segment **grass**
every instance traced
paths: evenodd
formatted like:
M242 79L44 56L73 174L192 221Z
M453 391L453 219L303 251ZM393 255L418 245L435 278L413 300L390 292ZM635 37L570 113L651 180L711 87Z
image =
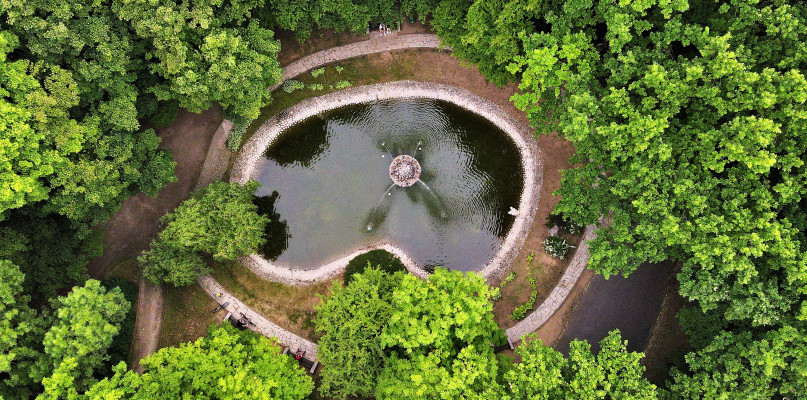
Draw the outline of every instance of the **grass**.
M338 90L337 85L343 81L348 81L354 86L409 79L413 77L416 65L417 52L404 50L388 53L394 58L395 62L385 62L383 57L377 55L357 58L343 61L325 66L322 74L316 77L307 72L293 79L303 82L307 89L298 90L288 94L281 89L275 90L272 94L272 102L262 109L260 116L254 120L244 136L242 143L246 142L262 124L282 110L292 106L307 98L323 95ZM312 90L308 89L313 84L323 84L323 90ZM336 65L342 68L341 72L337 71Z
M315 341L319 338L314 325L315 311L314 307L320 303L319 296L328 295L331 286L330 282L300 287L286 285L261 279L239 263L235 262L213 263L213 277L228 291L255 311L282 327L298 335Z
M200 286L195 284L187 287L176 288L166 284L164 299L162 331L160 338L160 347L176 346L182 343L192 341L206 335L209 326L220 323L226 314L223 310L214 314L210 312L219 305L208 296Z

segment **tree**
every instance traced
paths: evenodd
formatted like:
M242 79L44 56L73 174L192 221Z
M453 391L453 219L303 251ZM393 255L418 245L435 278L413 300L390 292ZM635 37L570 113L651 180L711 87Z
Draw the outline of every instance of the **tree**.
M369 267L362 272L355 274L345 288L335 281L329 296L317 309L316 327L323 335L318 344L319 348L318 355L324 367L321 373L320 392L326 396L339 398L354 397L369 397L373 395L376 382L387 358L379 339L393 310L391 303L393 292L402 278L402 273L389 274L378 269Z
M395 2L388 0L343 0L331 1L309 0L273 0L267 2L266 7L259 13L262 23L272 30L278 28L294 32L298 40L303 41L310 37L313 29L333 29L337 31L349 31L355 34L363 34L372 22L380 22L386 24L392 24L400 20L400 14Z
M31 397L27 389L31 382L28 376L28 369L37 354L36 349L31 346L30 337L38 328L35 311L31 310L28 305L29 297L23 294L23 284L24 276L16 265L6 260L0 260L0 374L3 378L0 382L0 396L9 399Z
M611 216L610 225L599 228L599 236L591 245L591 267L604 274L629 274L640 262L681 258L685 267L679 277L682 293L707 310L726 303L725 317L731 320L748 319L756 325L769 325L790 317L791 304L802 302L807 275L803 274L800 235L795 227L804 220L794 212L804 192L806 138L803 119L807 97L807 80L795 66L805 65L806 55L785 51L773 56L769 51L805 39L807 31L789 21L803 19L804 8L777 2L775 6L755 6L743 1L686 12L688 3L682 1L636 6L604 5L580 10L579 14L557 14L558 4L547 3L545 12L555 11L551 33L525 37L526 55L515 62L512 71L524 70L521 88L526 95L515 97L517 106L527 109L532 121L550 121L578 149L573 161L583 165L564 173L557 210L582 223L594 223L602 215ZM765 40L752 39L754 31L764 27L771 35ZM714 16L736 15L729 26ZM608 27L607 34L597 34L597 23ZM772 13L789 18L773 18Z
M199 253L204 252L210 254L217 260L231 260L253 253L265 242L264 231L269 219L259 214L257 206L252 203L253 194L258 186L257 182L251 181L243 186L235 183L214 182L182 203L175 211L161 218L166 226L153 242L150 249L139 258L140 263L144 265L144 275L154 282L168 282L178 286L194 283L197 277L205 273L207 268Z
M657 398L656 388L642 377L645 368L639 363L643 355L639 353L627 352L625 343L621 338L619 331L615 330L600 342L602 350L596 355L592 354L590 345L586 342L576 340L571 343L568 357L542 344L540 340L533 340L522 344L515 350L522 360L506 372L504 378L512 399L526 399L530 398L553 399L653 399Z
M392 297L393 312L380 338L380 343L391 353L386 367L379 378L375 397L381 399L422 399L495 398L500 391L498 381L498 364L492 346L501 343L505 337L493 319L491 297L496 289L489 287L481 277L474 273L466 274L439 268L425 282L411 275L405 275Z
M760 338L755 338L753 332L722 332L708 346L697 352L686 355L689 372L674 371L672 384L666 396L671 399L718 399L741 398L751 399L796 398L807 391L807 336L803 330L792 326L787 326L767 332Z
M41 399L58 398L64 394L85 389L95 382L93 373L107 358L107 351L131 305L117 287L108 291L101 286L99 281L90 280L82 287L75 287L67 296L56 299L53 304L56 309L55 321L45 334L43 343L44 347L44 354L31 374L41 378L46 389Z
M212 328L208 335L194 342L175 347L164 348L142 360L144 372L141 376L126 370L123 364L116 367L115 375L98 383L85 394L87 399L130 399L134 400L204 398L210 399L257 398L284 400L301 400L306 398L314 388L313 381L296 363L290 356L280 354L280 348L268 339L250 331L238 331L229 326Z
M280 49L279 43L273 39L273 32L260 26L257 21L250 21L251 13L263 2L252 0L236 0L225 3L214 0L197 0L189 2L180 2L173 0L148 1L142 0L127 0L113 3L112 8L118 17L130 23L137 35L147 44L146 59L154 61L149 65L151 71L161 77L162 81L149 89L160 100L178 100L180 105L196 113L209 108L213 102L219 102L230 113L253 119L258 116L260 108L267 104L271 98L267 88L282 80L282 71L277 60L277 54Z

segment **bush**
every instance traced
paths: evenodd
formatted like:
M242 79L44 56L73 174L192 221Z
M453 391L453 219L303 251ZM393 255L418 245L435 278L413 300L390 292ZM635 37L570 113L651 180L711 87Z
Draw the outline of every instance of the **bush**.
M302 82L296 80L290 79L284 82L282 86L282 90L287 93L291 93L297 90L300 90L305 88L305 84Z
M316 83L314 84L310 84L308 87L309 90L316 91L322 90L324 89L324 85L320 83Z
M557 226L565 232L569 234L576 235L582 233L584 229L584 225L578 223L567 217L560 212L556 213L554 211L547 217L546 224L547 228L551 228Z
M252 120L244 118L239 118L233 121L233 125L228 137L226 144L227 148L232 152L236 152L240 149L243 136L246 132L247 128L252 124Z
M311 75L314 77L317 77L325 73L325 69L323 66L322 68L318 68L311 71Z
M572 246L568 242L567 240L558 236L551 235L546 238L543 243L544 249L546 253L555 258L561 259L565 258Z
M349 81L345 80L341 80L336 83L336 89L343 89L352 86L352 85Z
M405 271L406 269L402 262L394 255L384 250L373 250L353 258L346 267L344 274L344 281L345 285L349 284L353 279L353 275L362 272L369 267L376 267L382 271L392 274L398 271Z
M343 67L339 66L335 66L335 68L337 72L337 73L341 74L341 73L344 69Z

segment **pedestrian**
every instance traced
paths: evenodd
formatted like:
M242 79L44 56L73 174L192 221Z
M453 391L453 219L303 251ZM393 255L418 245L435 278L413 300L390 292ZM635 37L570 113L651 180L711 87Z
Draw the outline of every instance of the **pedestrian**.
M388 26L386 29L387 36L388 34L389 36L392 32L390 27Z
M385 30L384 25L385 24L381 23L379 25L379 31L381 36L385 36Z

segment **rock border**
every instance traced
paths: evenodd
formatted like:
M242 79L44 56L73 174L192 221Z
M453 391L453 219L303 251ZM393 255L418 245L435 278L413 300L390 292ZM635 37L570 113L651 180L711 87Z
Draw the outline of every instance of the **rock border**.
M518 214L501 247L492 260L477 272L486 279L496 276L517 257L533 222L539 201L543 177L542 156L531 130L512 117L495 104L464 89L436 83L412 81L393 82L355 87L304 100L282 111L259 127L255 134L244 144L231 170L231 182L244 184L252 178L257 162L267 148L289 127L321 113L352 104L363 104L388 100L422 98L446 101L486 118L509 136L520 150L524 178L524 187L520 198ZM296 269L268 261L260 255L254 254L240 259L243 265L262 278L296 286L314 284L328 280L342 272L351 258L374 249L384 248L409 261L404 263L411 274L425 276L425 271L415 266L400 248L387 241L349 251L348 254L312 270Z

